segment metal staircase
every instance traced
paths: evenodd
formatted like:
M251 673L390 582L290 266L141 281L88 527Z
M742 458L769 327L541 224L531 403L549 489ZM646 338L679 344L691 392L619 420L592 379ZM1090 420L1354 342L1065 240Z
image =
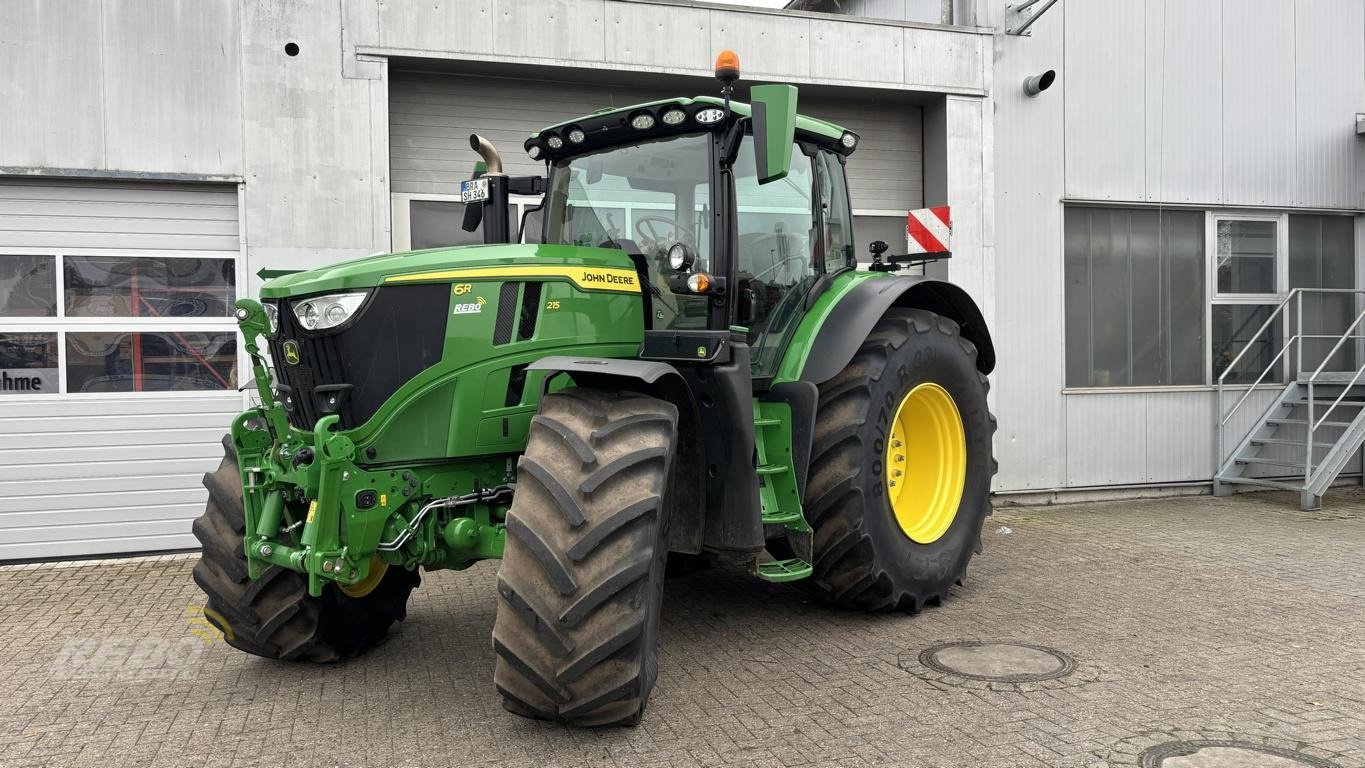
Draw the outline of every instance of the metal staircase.
M1324 494L1365 442L1365 371L1359 333L1365 313L1359 313L1341 334L1304 333L1304 296L1350 295L1359 299L1365 289L1294 289L1276 308L1217 378L1216 447L1213 492L1217 497L1232 494L1234 485L1243 484L1298 491L1302 510L1318 509ZM1251 349L1273 350L1279 337L1285 341L1230 410L1225 408L1225 393L1250 372L1237 367ZM1263 384L1287 382L1270 404L1243 435L1228 433L1235 425L1243 429L1250 412L1238 413ZM1335 341L1319 362L1309 358L1310 371L1305 369L1305 343L1323 345L1329 340ZM1226 450L1231 440L1240 440L1232 451Z

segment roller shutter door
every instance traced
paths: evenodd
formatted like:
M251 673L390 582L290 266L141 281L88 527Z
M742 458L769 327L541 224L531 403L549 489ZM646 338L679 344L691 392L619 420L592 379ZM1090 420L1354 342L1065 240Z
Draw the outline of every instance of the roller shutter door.
M621 106L684 94L673 88L622 87L604 83L591 84L422 73L393 72L390 87L390 153L392 192L414 194L450 194L458 189L458 181L468 177L476 158L469 148L468 135L475 131L490 139L502 151L509 174L543 173L543 165L530 160L520 148L529 133L606 106ZM922 121L919 107L884 98L833 98L801 91L799 112L832 121L859 133L863 143L849 160L848 173L854 209L904 211L922 206Z
M239 246L236 186L0 178L0 367L8 381L0 381L0 560L132 553L196 547L189 527L205 503L201 474L216 467L221 455L220 438L244 403L237 391L237 340L229 313L235 290Z

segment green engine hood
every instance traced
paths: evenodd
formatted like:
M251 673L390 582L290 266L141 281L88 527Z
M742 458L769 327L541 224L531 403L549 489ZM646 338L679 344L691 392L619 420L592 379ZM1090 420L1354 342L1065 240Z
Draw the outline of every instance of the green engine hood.
M263 285L260 296L265 299L287 298L345 290L370 288L382 285L421 282L455 282L464 277L530 277L568 280L584 290L638 293L640 288L631 259L621 250L566 245L515 244L511 245L472 245L372 256L311 270L284 275L270 280Z

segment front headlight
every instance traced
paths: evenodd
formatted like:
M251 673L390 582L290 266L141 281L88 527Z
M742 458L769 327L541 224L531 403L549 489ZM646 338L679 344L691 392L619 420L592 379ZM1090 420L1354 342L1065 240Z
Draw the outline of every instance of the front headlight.
M278 333L279 329L279 314L277 305L270 303L263 303L263 307L267 318L269 331L272 336Z
M292 308L301 326L308 330L321 330L335 327L347 322L365 300L367 291L354 292L331 294L313 297L293 302Z

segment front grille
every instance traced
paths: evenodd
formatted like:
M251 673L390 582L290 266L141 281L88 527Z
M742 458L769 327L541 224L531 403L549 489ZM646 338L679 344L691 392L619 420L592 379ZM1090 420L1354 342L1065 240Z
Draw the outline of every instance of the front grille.
M327 412L326 399L334 395L339 403L340 429L350 429L364 423L406 382L441 360L443 351L450 296L448 284L378 287L352 321L336 331L305 332L285 300L280 303L280 332L268 341L278 387L292 402L288 417L293 427L309 429ZM283 351L286 340L297 343L299 363L289 365Z

